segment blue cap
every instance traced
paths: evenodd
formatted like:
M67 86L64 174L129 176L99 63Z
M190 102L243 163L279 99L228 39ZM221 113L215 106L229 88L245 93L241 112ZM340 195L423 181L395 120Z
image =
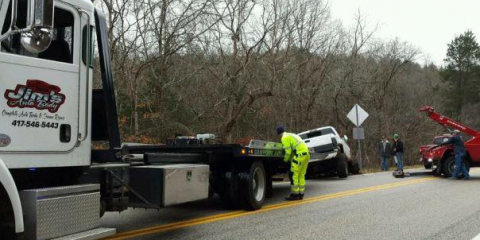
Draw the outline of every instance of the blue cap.
M278 126L276 129L278 135L279 133L279 135L285 132L285 127L282 125Z

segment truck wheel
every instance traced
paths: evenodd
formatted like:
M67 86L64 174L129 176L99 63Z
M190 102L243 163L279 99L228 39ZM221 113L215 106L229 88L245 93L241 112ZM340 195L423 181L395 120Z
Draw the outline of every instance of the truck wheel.
M244 175L245 177L243 186L244 198L245 207L249 210L256 210L261 208L265 200L266 194L267 183L266 182L266 174L265 169L263 163L259 161L255 161L250 167Z
M240 195L241 197L239 186L238 175L238 171L235 167L228 173L229 177L226 178L225 185L223 192L219 194L225 207L232 209L239 209L241 206Z
M106 211L107 204L105 200L101 200L100 203L100 218L101 218L105 215Z
M446 177L451 177L454 171L455 165L455 157L453 156L451 156L445 160L443 166L443 173L445 176ZM470 170L470 164L468 161L464 161L465 166L468 173Z
M19 235L15 233L15 226L13 209L7 194L6 190L0 185L0 238L1 240L5 239L12 240L23 239L23 234Z
M17 234L15 232L15 227L13 226L0 226L0 239L16 240L24 240L25 238L23 233Z
M336 171L337 169L337 174L339 178L347 178L349 173L348 169L348 165L346 159L346 157L344 153L340 153L342 154L339 154L336 160L337 162Z
M359 165L357 161L350 160L349 162L348 160L349 173L354 174L360 174L360 169Z
M443 161L443 165L442 168L444 176L447 177L447 178L452 176L454 170L455 164L455 157L453 156L451 156L449 157Z

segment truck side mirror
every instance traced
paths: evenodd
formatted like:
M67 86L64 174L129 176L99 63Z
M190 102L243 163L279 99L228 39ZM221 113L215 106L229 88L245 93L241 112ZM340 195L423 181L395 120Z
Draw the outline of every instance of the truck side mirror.
M54 0L28 0L27 19L27 24L26 31L22 31L21 38L21 42L24 48L28 51L35 54L40 53L44 51L49 47L52 40L53 32Z

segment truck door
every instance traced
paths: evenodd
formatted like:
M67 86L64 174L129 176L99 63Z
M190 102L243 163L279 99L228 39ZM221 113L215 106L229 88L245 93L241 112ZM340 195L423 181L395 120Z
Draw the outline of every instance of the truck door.
M70 6L56 0L54 15L54 28L53 40L47 50L38 54L29 53L22 45L20 33L13 35L1 43L0 62L0 152L66 152L72 150L77 144L79 129L79 113L84 105L80 106L79 97L81 83L80 74L80 57L79 51L81 42L80 23L80 18L77 12ZM18 16L20 26L25 16ZM19 14L26 11L18 11ZM7 20L4 24L10 24Z

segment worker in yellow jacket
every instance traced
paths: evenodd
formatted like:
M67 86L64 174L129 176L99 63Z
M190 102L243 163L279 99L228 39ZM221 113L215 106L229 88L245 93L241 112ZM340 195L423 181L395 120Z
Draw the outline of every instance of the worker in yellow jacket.
M281 135L281 140L283 147L285 151L284 161L291 163L292 180L291 192L290 196L285 199L289 201L298 200L302 200L304 195L305 189L305 175L307 170L308 164L310 157L309 151L307 146L302 139L298 135L291 133L286 132L284 126L278 126L277 129L277 134Z

